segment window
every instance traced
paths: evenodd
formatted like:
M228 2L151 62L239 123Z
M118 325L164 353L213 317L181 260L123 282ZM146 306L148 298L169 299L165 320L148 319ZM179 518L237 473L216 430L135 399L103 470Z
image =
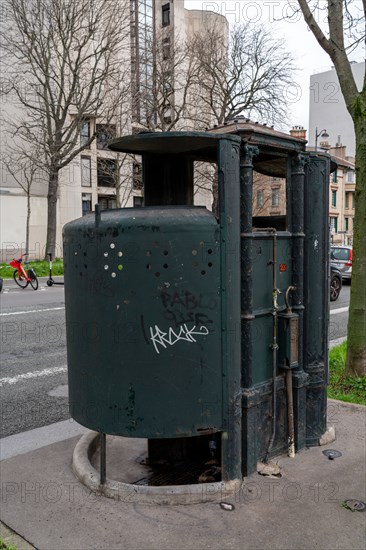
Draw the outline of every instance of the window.
M139 196L134 196L133 199L133 206L136 207L142 207L143 205L143 197Z
M335 169L332 175L332 179L333 183L338 183L338 178L337 169Z
M97 149L103 149L101 150L107 149L108 142L116 136L116 125L110 125L96 124L96 135Z
M84 193L82 193L82 214L83 216L87 214L92 211L92 194Z
M330 217L330 224L331 232L333 233L337 233L338 229L338 221L337 217Z
M85 146L85 148L89 148L89 145L86 145L88 142L90 138L90 120L86 120L82 122L82 124L80 132L80 146Z
M162 48L163 60L166 60L170 58L170 38L168 37L166 38L164 38L162 44Z
M258 190L257 193L257 198L256 196L257 204L257 208L262 208L263 206L263 192L262 190Z
M355 209L355 193L351 193L352 197L352 209Z
M167 26L170 25L170 3L168 3L163 5L162 6L162 24L163 26Z
M170 124L172 121L172 110L171 105L167 103L163 108L164 108L163 116L164 118L164 122L168 124Z
M332 194L331 203L332 207L336 207L337 205L337 192L336 190L332 190Z
M272 200L271 205L272 203L272 207L278 207L279 205L279 188L274 188L276 189L272 189Z
M91 185L91 158L87 156L81 156L80 164L81 168L81 185L85 187L90 187Z
M347 217L345 217L345 231L348 232L349 230L349 218Z
M97 182L98 186L109 187L115 187L116 183L117 167L115 159L103 159L99 158L97 162Z
M101 210L112 209L117 207L117 203L115 197L107 196L98 196L98 203Z
M345 195L345 209L348 209L349 207L349 197L350 193L348 192L346 192Z
M143 188L142 175L142 166L140 162L134 162L133 164L133 168L132 185L134 190L140 190Z
M353 183L354 181L354 172L352 170L348 170L346 176L346 183Z

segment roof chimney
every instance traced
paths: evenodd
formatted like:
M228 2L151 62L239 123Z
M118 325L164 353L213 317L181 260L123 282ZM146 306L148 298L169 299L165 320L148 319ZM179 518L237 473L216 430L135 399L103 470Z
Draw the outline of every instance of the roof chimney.
M301 126L294 126L290 131L290 135L295 138L304 139L306 139L306 129L305 129Z

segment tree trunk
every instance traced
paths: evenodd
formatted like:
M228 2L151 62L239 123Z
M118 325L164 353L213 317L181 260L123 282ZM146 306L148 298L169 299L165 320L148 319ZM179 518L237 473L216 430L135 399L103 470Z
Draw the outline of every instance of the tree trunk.
M51 168L49 176L49 183L47 199L48 201L47 224L47 233L45 254L44 259L47 260L48 258L47 254L51 253L53 257L55 257L56 247L56 240L57 218L57 199L59 179L59 171L55 168Z
M352 280L348 327L348 341L346 371L349 375L362 377L366 375L366 255L365 251L366 245L365 239L366 217L366 88L359 95L357 100L353 118L354 122L356 141L356 180L355 203L355 213L353 231L353 258L357 258L352 267Z
M30 227L30 223L31 205L30 207L31 200L30 189L27 193L27 208L26 227L26 232L25 249L25 253L28 254L29 252L29 241Z

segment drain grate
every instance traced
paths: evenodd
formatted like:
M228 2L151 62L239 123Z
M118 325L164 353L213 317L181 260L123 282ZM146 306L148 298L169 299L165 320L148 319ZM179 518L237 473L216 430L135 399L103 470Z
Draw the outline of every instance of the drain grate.
M184 485L197 484L199 476L208 468L204 464L195 462L185 462L183 463L166 465L157 467L151 466L152 472L148 475L133 483L134 485L157 486Z

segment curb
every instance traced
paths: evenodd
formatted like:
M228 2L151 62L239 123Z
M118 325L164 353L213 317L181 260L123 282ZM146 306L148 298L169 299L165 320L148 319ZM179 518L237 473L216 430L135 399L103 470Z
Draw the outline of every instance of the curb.
M90 461L99 445L99 432L89 431L81 437L74 450L72 466L74 473L81 483L88 487L91 491L119 501L134 503L154 505L171 505L198 504L207 502L222 501L233 496L241 489L242 481L238 479L225 482L219 482L189 485L163 486L142 486L106 479L105 483L101 485L99 481L100 477Z
M0 521L0 536L3 541L7 546L16 545L17 550L36 550L36 548L29 543L14 531L10 529L7 525Z

